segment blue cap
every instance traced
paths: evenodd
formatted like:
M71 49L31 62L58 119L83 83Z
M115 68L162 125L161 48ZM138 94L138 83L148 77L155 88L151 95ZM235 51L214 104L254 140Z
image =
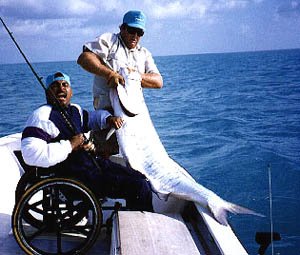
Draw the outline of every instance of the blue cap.
M46 88L50 88L49 87L53 82L58 80L62 80L66 81L69 85L71 85L70 78L70 77L62 72L58 71L54 73L55 74L49 75L46 79Z
M128 26L138 28L143 30L143 31L147 30L145 28L146 21L146 17L142 11L132 10L126 13L123 18L123 23L126 23Z

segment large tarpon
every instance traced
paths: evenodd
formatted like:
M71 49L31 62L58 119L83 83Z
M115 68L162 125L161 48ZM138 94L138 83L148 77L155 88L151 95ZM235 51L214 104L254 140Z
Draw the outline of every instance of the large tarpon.
M119 73L125 78L125 87L118 87L118 89L111 89L110 93L110 97L115 116L120 116L124 121L123 126L116 131L118 141L121 153L128 165L144 174L150 181L154 190L161 197L173 196L182 199L196 202L203 206L208 208L217 221L223 225L227 225L227 212L258 215L262 215L245 208L226 201L221 198L213 192L199 184L192 178L190 174L172 159L169 156L161 142L157 133L152 123L147 107L145 103L141 85L141 76L136 72L132 72L126 68L122 68Z

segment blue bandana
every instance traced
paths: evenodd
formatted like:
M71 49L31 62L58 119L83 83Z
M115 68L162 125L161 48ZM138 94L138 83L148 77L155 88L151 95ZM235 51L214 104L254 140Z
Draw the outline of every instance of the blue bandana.
M49 75L46 79L46 88L50 88L49 87L53 82L58 80L62 80L66 81L69 85L71 85L70 78L69 76L59 71L58 71L53 74L54 75ZM60 74L63 76L56 77L55 78L56 74Z

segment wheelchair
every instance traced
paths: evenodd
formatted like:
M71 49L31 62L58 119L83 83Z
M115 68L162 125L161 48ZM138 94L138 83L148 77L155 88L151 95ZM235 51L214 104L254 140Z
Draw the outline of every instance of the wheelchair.
M93 246L97 239L103 226L109 230L111 226L107 222L103 225L103 209L113 211L108 221L112 222L112 217L115 212L121 208L120 202L113 207L101 207L106 198L98 198L92 190L81 181L77 179L58 175L55 171L26 166L22 165L25 172L22 176L17 186L15 195L16 201L12 217L12 228L14 236L18 244L27 254L34 255L50 255L59 254L66 255L83 254Z

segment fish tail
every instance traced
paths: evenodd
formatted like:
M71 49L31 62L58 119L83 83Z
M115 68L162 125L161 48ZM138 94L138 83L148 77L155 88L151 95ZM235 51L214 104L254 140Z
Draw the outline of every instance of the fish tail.
M265 217L265 215L258 213L252 210L235 204L228 202L227 203L229 207L228 210L229 211L235 214L247 214L263 217Z
M227 216L228 212L230 212L234 214L248 214L262 217L266 217L265 216L261 214L249 209L232 203L225 201L223 201L222 206L217 206L208 204L208 207L216 220L221 224L226 226L228 223Z

